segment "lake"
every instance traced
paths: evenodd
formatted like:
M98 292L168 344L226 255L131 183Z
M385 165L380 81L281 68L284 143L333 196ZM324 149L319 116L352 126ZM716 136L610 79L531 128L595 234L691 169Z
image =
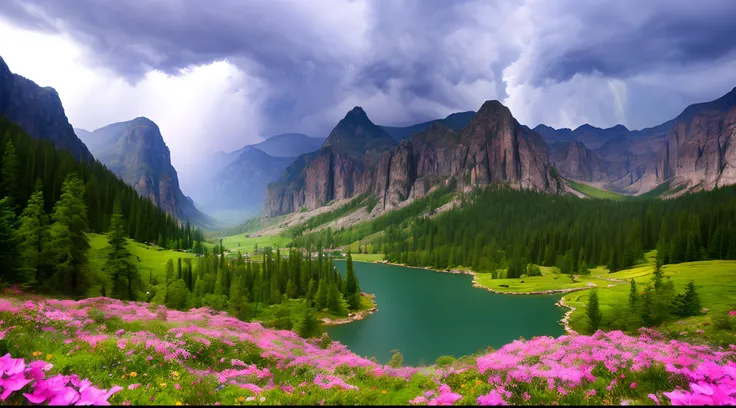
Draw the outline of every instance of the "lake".
M350 350L364 357L376 357L380 363L388 363L393 349L398 349L404 357L404 365L422 365L433 364L437 357L447 355L458 357L476 352L490 346L497 348L521 337L528 339L542 335L559 336L565 333L559 322L566 310L555 305L562 295L500 295L472 286L472 276L446 273L381 264L353 262L362 292L375 294L379 311L363 320L326 328L330 337L348 346ZM344 274L346 261L335 261L335 266Z

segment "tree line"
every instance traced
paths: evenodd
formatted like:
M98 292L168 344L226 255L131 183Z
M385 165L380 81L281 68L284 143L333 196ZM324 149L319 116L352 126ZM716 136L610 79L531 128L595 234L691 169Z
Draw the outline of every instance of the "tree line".
M349 311L359 310L361 306L361 291L349 253L346 262L346 275L344 279L333 265L332 259L319 252L314 259L309 253L305 256L301 250L291 249L286 256L278 250L274 252L267 248L259 262L247 260L240 255L228 260L223 250L221 246L211 253L196 259L196 264L190 259L167 262L165 279L161 280L154 276L150 277L150 301L155 304L164 304L169 308L183 309L206 306L217 310L228 311L234 316L245 321L253 319L265 320L278 329L295 329L307 338L316 335L315 309L336 315L347 315ZM299 310L297 318L292 311L291 300L298 300Z
M736 259L736 186L685 195L672 200L645 199L620 202L553 195L526 190L518 191L500 184L466 194L458 194L459 205L436 216L429 216L446 195L440 192L369 222L334 231L329 229L303 235L293 241L293 245L325 247L347 245L359 240L377 252L384 253L387 260L414 266L429 266L437 269L461 266L482 272L506 271L507 277L519 277L529 272L529 265L559 266L563 273L587 273L589 267L605 265L612 271L624 269L643 259L645 250L659 249L659 264L710 259Z
M183 224L159 209L147 199L139 196L135 190L119 179L102 164L77 161L70 152L57 149L47 141L33 139L20 128L3 117L0 121L0 197L4 197L0 202L0 278L1 282L23 285L42 291L78 297L82 296L97 277L91 275L88 264L89 239L86 234L90 232L104 233L109 229L124 237L129 236L141 242L150 241L166 242L174 248L189 249L203 239L202 232L188 223Z

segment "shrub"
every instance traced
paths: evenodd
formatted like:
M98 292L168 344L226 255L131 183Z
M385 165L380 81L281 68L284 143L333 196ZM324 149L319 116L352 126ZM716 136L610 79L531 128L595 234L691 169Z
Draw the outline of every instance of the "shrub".
M436 364L441 367L444 367L449 365L455 362L455 358L452 356L441 356L436 359Z
M392 350L392 355L391 359L389 363L389 366L395 368L399 368L402 366L403 362L403 355L398 351L400 350L394 349L396 350Z

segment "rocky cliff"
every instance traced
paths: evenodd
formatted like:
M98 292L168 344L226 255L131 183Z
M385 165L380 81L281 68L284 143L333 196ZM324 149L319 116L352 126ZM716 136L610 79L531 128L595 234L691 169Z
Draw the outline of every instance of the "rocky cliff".
M670 187L682 191L710 190L717 187L736 184L736 87L731 92L714 101L689 106L672 123L666 135L663 147L659 154L655 165L648 165L641 181L629 187L630 191L640 194L650 190L666 181L670 181Z
M313 209L324 205L331 201L348 198L364 187L361 184L363 173L381 159L381 154L397 145L387 132L370 121L363 109L356 106L340 121L327 138L319 151L300 156L288 167L279 181L269 186L264 205L264 212L268 215L276 215L298 211L302 208Z
M97 159L127 183L135 188L140 195L147 197L161 209L181 220L187 220L202 226L212 226L212 220L195 208L192 200L185 196L180 189L177 173L171 164L170 153L156 124L147 118L140 117L130 121L112 124L92 132L77 130L77 134L81 137Z
M91 153L75 134L73 128L69 123L57 92L51 87L41 87L32 81L11 72L2 58L0 56L0 115L4 115L10 120L18 124L32 137L50 141L55 147L72 152L78 159L93 160Z
M355 110L348 114L327 139L321 151L301 157L287 169L281 180L269 187L264 208L266 214L271 216L295 211L302 207L312 209L325 204L332 199L341 199L365 192L371 192L379 198L379 209L391 209L404 201L425 195L430 188L456 179L459 189L467 189L496 182L503 182L517 188L527 188L550 192L558 192L558 182L551 177L546 145L540 135L521 125L513 118L510 111L498 101L487 101L463 130L457 132L439 123L432 123L430 127L393 147L384 137L367 139L359 126L347 127L343 122L355 114ZM361 108L361 119L365 123L362 128L377 132ZM367 146L368 139L381 148L365 149L367 153L361 155L357 146ZM353 146L349 154L345 153L344 145Z

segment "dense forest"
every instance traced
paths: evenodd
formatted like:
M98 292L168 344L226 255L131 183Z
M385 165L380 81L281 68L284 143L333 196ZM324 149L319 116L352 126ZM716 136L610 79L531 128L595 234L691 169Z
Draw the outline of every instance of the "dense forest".
M644 250L658 249L658 264L662 264L709 259L736 259L736 187L685 195L674 199L641 199L618 202L603 200L582 199L572 196L554 196L532 191L519 191L500 185L458 196L463 204L435 216L430 216L434 210L448 200L446 191L438 191L403 208L363 224L338 230L324 230L297 237L292 244L321 247L343 246L361 239L370 252L385 253L388 260L415 266L442 268L462 266L483 272L494 272L508 267L507 277L519 277L527 272L528 264L559 266L563 273L586 273L589 266L606 265L614 272L630 266L643 258Z
M204 239L201 231L177 220L159 209L146 198L140 197L135 190L119 179L99 162L79 162L69 152L55 149L49 142L31 138L19 127L3 117L0 122L0 197L4 197L0 204L0 277L1 282L26 285L40 290L81 297L91 283L87 262L89 246L87 232L105 233L110 229L141 242L157 242L167 247L178 249L202 248L196 244Z
M346 265L346 275L345 280L333 265L331 259L320 252L314 259L309 253L305 258L302 251L293 249L284 257L278 249L275 253L267 249L258 262L251 261L239 255L233 259L228 260L222 248L218 246L208 255L199 257L194 261L190 259L178 259L175 264L171 259L167 264L165 280L160 282L156 277L149 277L152 303L165 305L170 308L185 309L204 306L227 311L244 321L256 319L264 320L279 329L295 329L306 337L313 336L317 330L313 309L328 311L335 315L347 315L349 310L359 310L361 289L349 254ZM295 319L289 300L304 300ZM277 305L275 313L265 307Z

